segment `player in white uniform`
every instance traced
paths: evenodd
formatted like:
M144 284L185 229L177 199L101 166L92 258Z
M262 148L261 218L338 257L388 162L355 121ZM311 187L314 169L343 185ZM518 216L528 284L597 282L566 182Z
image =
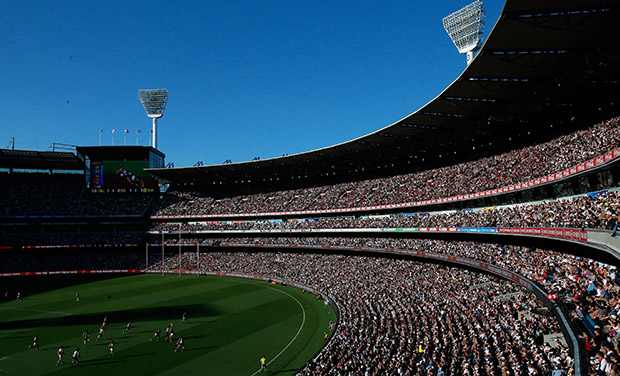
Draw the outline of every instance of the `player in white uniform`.
M72 361L71 366L76 365L74 366L79 366L79 359L78 359L80 355L79 352L79 348L75 348L77 349L73 352L72 359Z
M124 329L123 333L129 332L131 334L132 327L131 322L128 322L125 329Z
M177 352L180 348L182 352L183 350L184 352L184 338L182 335L177 341L177 345L174 351Z

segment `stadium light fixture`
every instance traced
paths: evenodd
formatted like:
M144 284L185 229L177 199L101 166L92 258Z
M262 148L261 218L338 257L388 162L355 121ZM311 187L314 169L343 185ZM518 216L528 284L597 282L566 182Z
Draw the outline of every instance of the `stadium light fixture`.
M163 116L168 98L168 93L167 89L150 89L148 90L139 90L138 92L140 100L148 117L153 119L153 124L152 133L153 141L152 145L157 150L157 120Z
M483 1L477 0L472 3L457 11L443 18L443 26L458 50L462 54L466 54L468 66L473 59L474 53L482 46L482 36L484 33L484 27L486 12Z

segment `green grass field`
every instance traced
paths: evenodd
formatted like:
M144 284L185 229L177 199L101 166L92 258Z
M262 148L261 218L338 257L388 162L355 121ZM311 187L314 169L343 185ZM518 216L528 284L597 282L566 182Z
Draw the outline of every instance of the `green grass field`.
M329 320L336 320L332 309L314 296L289 287L242 279L216 277L142 275L99 280L78 276L67 277L16 277L0 286L23 292L20 300L11 299L0 304L0 373L19 375L81 374L96 375L253 375L259 368L259 360L264 354L269 362L267 374L291 375L320 349ZM185 352L174 352L175 343L163 342L164 329L171 323L175 324L175 338L185 336ZM77 347L81 353L80 367L71 367L71 355ZM96 340L98 330L106 314L109 321L102 340ZM56 366L57 350L62 344L65 348L64 365ZM39 338L40 351L28 348L36 334ZM108 358L108 342L115 341L115 357ZM162 329L161 342L150 341L156 329ZM91 333L87 346L82 345L82 334L86 329ZM132 334L122 333L128 321L133 322ZM183 312L187 312L189 322L181 323ZM79 302L74 298L77 290L80 296Z

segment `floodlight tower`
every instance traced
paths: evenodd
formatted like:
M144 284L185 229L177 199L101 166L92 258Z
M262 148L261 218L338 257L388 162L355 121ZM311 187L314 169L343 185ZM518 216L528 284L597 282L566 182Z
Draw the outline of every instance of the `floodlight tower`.
M168 97L167 89L151 89L147 90L138 90L139 97L148 117L153 119L153 126L152 130L153 138L153 147L157 150L157 119L163 116Z
M482 44L482 36L484 32L484 26L486 13L483 1L477 0L472 3L457 11L443 18L443 26L460 53L467 55L467 64L469 65L474 56L474 52L478 50Z

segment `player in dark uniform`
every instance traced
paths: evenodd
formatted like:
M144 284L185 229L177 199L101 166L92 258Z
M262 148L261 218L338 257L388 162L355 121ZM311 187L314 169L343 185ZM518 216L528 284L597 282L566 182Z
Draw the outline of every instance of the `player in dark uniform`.
M129 332L131 334L132 327L131 322L128 322L125 329L124 328L123 333Z
M177 345L174 351L177 352L180 348L182 352L183 350L184 352L184 338L182 335L177 341Z
M64 354L64 349L62 345L58 348L57 352L58 358L56 365L64 364L63 356Z
M157 329L153 336L150 340L151 341L155 339L157 341L161 340L160 339L161 330L159 329Z
M184 312L182 316L182 321L183 323L187 322L187 312Z
M38 335L34 335L36 336L33 339L33 343L27 347L30 349L31 348L37 348L35 349L39 350L38 337Z
M173 333L173 325L171 322L170 325L166 328L165 335L165 340L172 341L170 337L171 333Z
M79 348L76 348L72 355L72 361L71 366L76 365L74 366L79 366L79 359L78 359L80 355L79 352Z
M89 340L89 334L88 330L84 330L86 331L83 334L83 343L85 347L86 345Z
M107 325L107 316L104 316L102 326L102 328L105 328Z
M114 357L114 348L115 346L114 341L111 341L108 345L109 351L110 351L107 358Z
M103 337L104 333L104 326L103 326L101 327L100 327L96 340L98 340Z

